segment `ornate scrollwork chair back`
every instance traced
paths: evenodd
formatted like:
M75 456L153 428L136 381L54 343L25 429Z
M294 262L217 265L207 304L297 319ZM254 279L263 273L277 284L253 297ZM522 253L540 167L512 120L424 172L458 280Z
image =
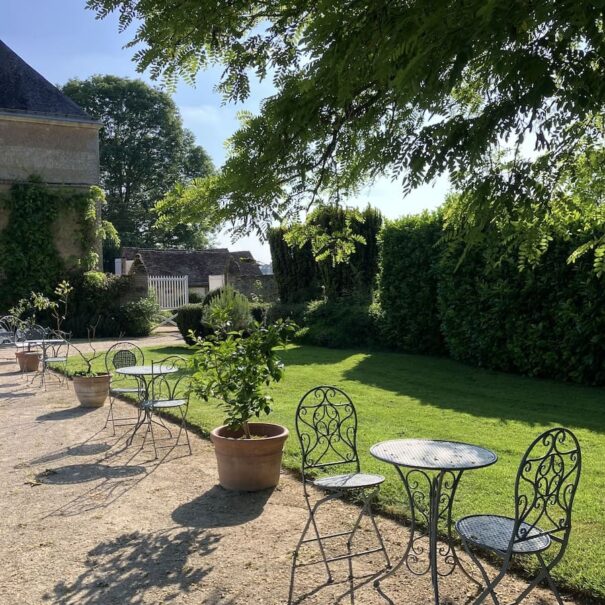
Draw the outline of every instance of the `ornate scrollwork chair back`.
M186 359L177 355L172 355L163 359L152 362L151 400L174 400L178 398L184 399L189 397L189 390L190 374L186 371L188 367L188 363ZM177 371L173 373L154 375L154 369L162 367Z
M130 424L130 421L139 419L137 417L128 417L116 419L113 414L113 408L114 400L116 395L136 395L140 394L140 384L132 386L132 380L125 376L114 371L118 369L144 364L144 353L136 344L124 341L115 344L106 351L104 360L107 373L111 374L110 395L110 404L108 413L105 424L106 428L111 419L113 434L115 434L116 421L120 421L118 425L122 424L122 421L126 421L125 424Z
M515 527L514 542L518 543L541 536L548 536L552 542L560 544L562 550L566 547L571 529L572 508L580 477L582 460L580 446L574 434L566 428L558 427L545 432L530 445L520 464L515 485Z
M344 465L351 467L355 472L359 472L360 466L357 448L357 416L354 404L348 395L338 388L331 386L318 386L307 392L300 401L296 411L296 430L301 447L303 480L307 481L309 473L326 471L333 467Z

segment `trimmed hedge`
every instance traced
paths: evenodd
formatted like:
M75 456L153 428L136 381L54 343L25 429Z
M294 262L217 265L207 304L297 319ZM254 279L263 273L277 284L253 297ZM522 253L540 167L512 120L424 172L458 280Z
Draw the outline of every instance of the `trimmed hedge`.
M175 320L178 328L182 336L187 344L192 345L195 341L189 337L190 330L199 336L204 336L208 330L202 323L205 305L201 303L182 305L177 311Z
M439 262L444 247L440 244L443 223L440 213L425 212L415 216L407 216L395 221L387 222L381 234L382 266L379 278L379 297L383 314L383 333L386 343L391 348L413 352L443 354L447 352L441 328L437 298L437 293L440 275Z
M297 335L297 340L303 343L321 346L339 348L346 348L358 346L370 345L379 340L379 312L376 306L354 300L341 299L336 302L325 300L314 301L309 303L302 322L303 327Z
M602 279L597 277L589 257L582 257L574 264L567 264L568 255L582 242L554 241L536 268L519 271L515 258L510 258L498 244L496 238L489 238L491 243L469 253L459 268L455 270L459 255L447 255L442 259L439 292L439 304L443 330L450 355L455 359L483 367L588 384L605 384L605 290ZM495 266L489 261L498 250L503 259Z
M519 269L517 256L506 247L498 230L494 228L462 258L463 246L448 248L441 242L444 235L440 213L425 213L388 223L382 235L382 268L379 291L383 317L382 325L386 346L403 350L449 355L455 359L481 367L588 384L605 384L605 291L602 278L597 277L588 254L571 265L567 261L569 254L583 243L581 236L551 242L547 251L536 267ZM582 233L578 225L569 225L569 233Z

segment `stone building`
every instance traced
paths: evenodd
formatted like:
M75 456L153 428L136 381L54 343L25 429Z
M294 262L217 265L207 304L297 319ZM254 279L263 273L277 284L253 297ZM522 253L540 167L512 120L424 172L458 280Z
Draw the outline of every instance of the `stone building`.
M32 176L39 177L46 185L70 187L85 190L99 182L99 147L98 132L101 124L88 116L81 108L30 66L0 40L0 193L6 193L14 183L26 181ZM85 253L83 239L78 229L76 217L63 215L58 218L53 228L57 250L64 260L77 258ZM0 206L0 231L6 226L9 219L7 211ZM100 251L98 242L88 242Z

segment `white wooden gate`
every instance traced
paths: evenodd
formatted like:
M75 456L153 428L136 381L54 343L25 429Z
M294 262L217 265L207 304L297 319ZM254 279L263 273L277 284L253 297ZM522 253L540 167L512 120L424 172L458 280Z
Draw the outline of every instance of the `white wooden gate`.
M156 276L148 275L148 286L155 294L156 300L161 310L173 310L189 302L188 276Z

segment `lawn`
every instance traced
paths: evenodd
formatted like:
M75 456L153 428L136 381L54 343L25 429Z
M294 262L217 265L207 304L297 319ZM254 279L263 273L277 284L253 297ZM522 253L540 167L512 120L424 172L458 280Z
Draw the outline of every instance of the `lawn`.
M272 389L276 405L272 420L293 430L294 410L302 394L317 384L332 384L343 388L355 402L359 417L359 446L364 470L385 474L387 478L380 495L381 506L387 510L402 511L402 489L393 469L369 456L369 447L378 441L401 437L419 437L465 441L485 446L498 453L499 461L491 467L466 473L461 480L454 511L456 517L475 512L512 514L514 481L520 458L533 438L547 428L562 425L575 431L583 449L583 474L574 510L574 526L569 549L554 574L559 584L594 596L605 597L605 398L603 389L582 387L520 377L468 367L446 359L391 353L290 346L282 355L287 367L283 381ZM213 405L193 399L189 412L189 421L207 431L222 422L222 412ZM298 441L292 436L287 442L284 462L287 467L299 468ZM172 353L189 354L189 349L158 347L145 350L146 359L157 359Z

